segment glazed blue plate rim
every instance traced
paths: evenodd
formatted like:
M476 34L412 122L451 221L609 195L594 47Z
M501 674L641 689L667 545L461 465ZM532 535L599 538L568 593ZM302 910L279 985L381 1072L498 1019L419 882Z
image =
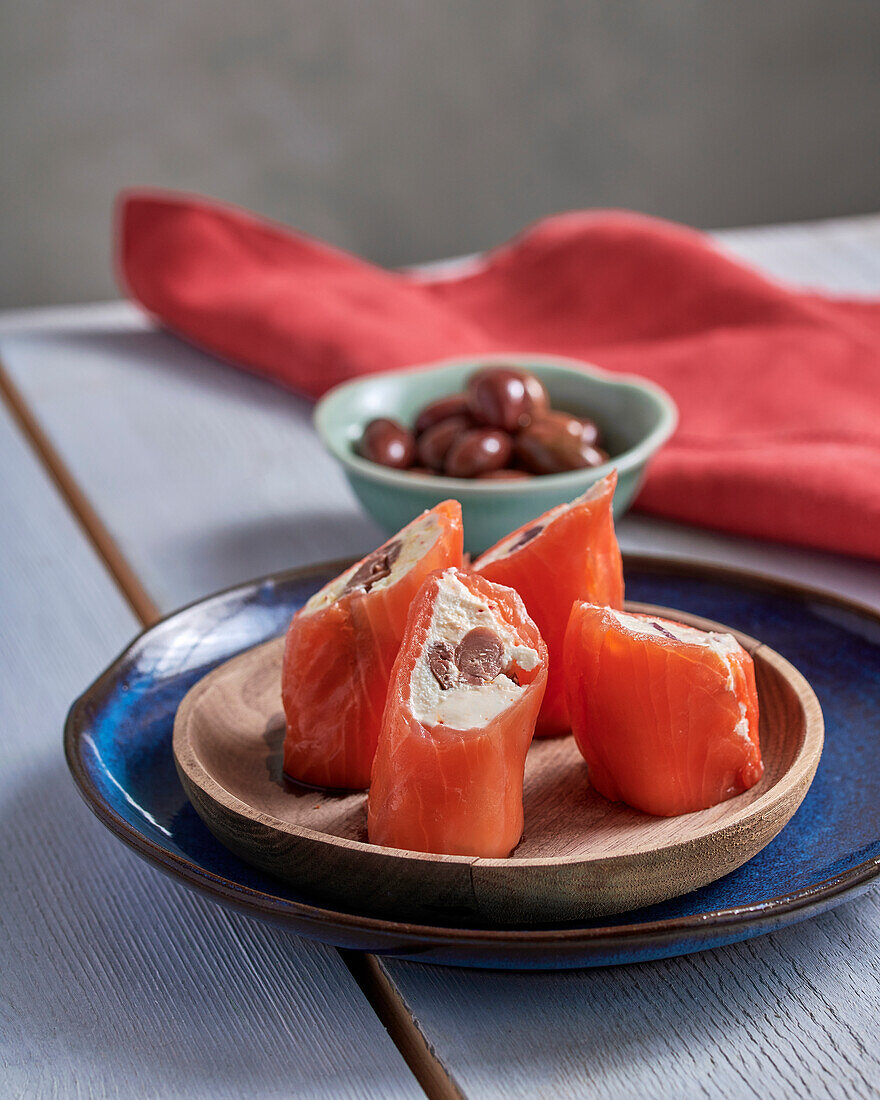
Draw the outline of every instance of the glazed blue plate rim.
M177 609L140 632L72 704L64 726L65 758L77 788L91 811L111 832L158 869L225 904L292 929L305 936L335 945L435 963L486 966L564 967L625 963L684 954L752 937L810 917L864 891L880 874L880 856L868 859L839 874L794 891L749 904L671 918L602 927L512 929L438 926L389 920L321 906L260 891L209 870L179 854L167 851L119 815L96 786L81 753L88 729L90 702L118 681L118 673L144 649L151 637L194 609L294 581L346 568L355 559L347 558L277 572L220 590ZM784 597L830 605L880 624L880 613L871 606L825 590L752 571L671 556L624 554L625 568L737 585L751 589L770 589ZM555 961L543 961L541 956L558 951Z

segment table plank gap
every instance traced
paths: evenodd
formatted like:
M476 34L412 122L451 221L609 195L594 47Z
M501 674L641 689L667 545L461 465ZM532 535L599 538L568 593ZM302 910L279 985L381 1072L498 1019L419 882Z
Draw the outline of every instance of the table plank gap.
M10 414L78 523L86 537L104 564L140 622L144 628L160 618L159 610L145 589L128 561L103 523L95 509L73 476L13 381L0 359L0 395Z
M832 1100L873 1096L880 1069L880 1028L877 1024L880 892L874 889L861 900L770 935L705 952L643 964L561 972L467 970L380 958L377 963L397 988L468 1097L497 1100L519 1097L571 1100L587 1095L603 1100L637 1096L653 1100L697 1096L712 1100L808 1096Z
M5 1096L174 1096L189 1100L296 1095L315 1100L369 1096L416 1097L422 1091L336 951L224 909L162 876L111 837L82 805L64 763L60 736L68 703L137 630L137 619L16 423L0 402L0 694L0 878L4 884L0 912L0 941L5 947L0 968L0 1059Z
M45 432L0 360L0 395L10 414L93 548L106 567L121 593L142 626L147 627L160 619L161 613ZM354 951L340 952L343 961L419 1083L432 1100L461 1100L461 1093L455 1088L389 981L369 957Z
M414 1015L380 965L376 957L362 952L341 949L340 954L375 1012L430 1100L464 1100L464 1094L451 1077L448 1067L441 1062Z

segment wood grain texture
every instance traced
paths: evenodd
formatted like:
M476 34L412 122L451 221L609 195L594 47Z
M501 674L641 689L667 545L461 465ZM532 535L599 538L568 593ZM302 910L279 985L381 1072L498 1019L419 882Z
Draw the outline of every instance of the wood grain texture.
M360 555L364 545L378 545L385 535L359 510L336 463L324 451L311 428L312 403L222 363L133 318L133 310L99 311L95 328L71 327L55 332L15 332L0 340L0 359L77 484L97 509L105 527L154 603L164 611L251 576L329 558Z
M27 440L63 499L72 513L141 624L148 625L159 617L158 610L144 590L130 565L121 553L92 505L71 475L37 419L0 363L0 397L5 403L8 411Z
M311 1097L418 1096L421 1092L337 953L224 911L151 870L104 831L78 799L62 759L61 730L68 703L138 628L138 623L6 413L0 408L0 725L0 874L4 883L0 905L0 1071L4 1096L154 1096L221 1097L298 1095Z
M554 974L485 973L380 960L378 964L454 1080L468 1096L629 1097L863 1097L877 1095L880 999L880 892L876 891L838 910L790 929L721 950L635 967ZM136 310L119 304L17 316L5 331L0 317L0 348L19 388L156 602L165 609L247 576L362 550L380 535L361 514L332 462L309 441L306 405L157 334L150 335ZM724 246L780 278L837 292L880 293L880 218L718 234ZM624 549L700 557L829 588L880 607L876 565L732 537L631 515L618 528ZM38 1048L43 1030L29 1033Z
M754 657L760 704L764 778L749 791L712 808L672 818L656 818L605 799L589 786L583 761L571 737L535 741L527 757L523 799L526 830L510 859L491 859L406 852L367 843L365 792L331 795L286 782L280 769L284 724L280 695L283 637L260 645L219 666L191 688L179 708L174 729L174 753L183 786L204 821L219 839L244 859L343 908L416 923L462 918L499 924L579 920L627 911L689 892L730 873L760 851L784 827L806 794L821 755L824 728L818 701L802 676L774 651L741 636ZM724 630L723 625L666 609L634 604L632 609L679 620L702 629Z
M584 1096L604 1100L704 1098L708 1100L804 1100L867 1100L878 1095L880 1076L880 946L880 891L874 890L859 901L789 929L711 952L644 964L563 973L481 972L379 960L458 1086L466 1096L483 1100L578 1100Z

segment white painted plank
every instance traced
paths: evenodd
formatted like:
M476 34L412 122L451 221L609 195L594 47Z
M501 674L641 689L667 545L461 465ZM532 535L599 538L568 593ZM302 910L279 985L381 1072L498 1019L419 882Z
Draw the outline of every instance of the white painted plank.
M0 1060L3 1096L122 1096L236 1098L244 1095L321 1097L416 1096L422 1093L336 952L227 912L151 869L109 835L82 804L67 773L60 744L67 705L139 628L124 602L4 410L0 409L0 880Z
M383 964L448 1070L469 1095L726 1096L868 1096L868 1081L877 1080L877 942L880 937L879 901L873 894L815 922L720 951L623 970L525 975L456 971L388 961ZM360 514L340 475L309 434L305 404L132 323L128 307L111 307L51 331L10 332L0 346L17 383L157 602L164 608L264 570L365 549L379 534ZM878 599L878 567L828 555L736 539L633 516L620 526L626 548L695 554L813 583L865 600ZM854 241L845 226L820 238L800 228L723 235L725 244L777 275L842 292L853 292L855 249L859 279L880 292L880 242L874 230Z
M468 1097L504 1100L519 1097L565 1100L587 1096L603 1100L706 1098L719 1100L877 1097L880 1078L880 947L880 892L876 892L803 925L711 952L634 966L554 973L470 971L389 961L384 966L457 1085Z
M772 277L806 288L826 291L843 295L877 295L880 291L880 215L759 228L722 231L715 235L721 246L744 262L754 265Z
M380 530L357 509L341 474L311 431L311 403L206 356L124 312L119 320L101 311L102 320L91 326L11 334L0 339L0 357L19 388L156 603L164 610L251 576L320 559L353 554L381 539Z

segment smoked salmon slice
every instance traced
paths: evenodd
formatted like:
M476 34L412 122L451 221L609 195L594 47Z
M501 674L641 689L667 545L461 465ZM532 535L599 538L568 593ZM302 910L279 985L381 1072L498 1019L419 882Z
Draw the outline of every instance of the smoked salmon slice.
M536 731L538 737L556 736L569 732L570 724L564 686L563 647L566 628L573 603L578 600L619 608L623 606L624 587L621 555L614 529L612 501L618 477L615 470L570 504L558 506L507 536L475 561L472 570L492 581L516 589L547 644L550 662L547 688Z
M435 570L462 565L462 522L459 502L449 499L420 516L387 542L324 587L293 617L286 637L282 674L282 697L287 725L284 746L284 772L294 780L322 787L360 789L368 786L390 676L407 621L410 605L426 576Z
M392 676L372 777L368 807L368 836L373 844L439 854L506 857L520 840L523 827L523 781L525 762L547 678L547 648L516 591L451 568L427 578L412 608Z
M650 615L626 613L581 602L573 607L565 639L564 662L569 709L575 741L588 764L591 784L605 797L654 815L671 816L711 807L752 787L764 774L758 735L758 700L752 659L731 634L706 632Z

